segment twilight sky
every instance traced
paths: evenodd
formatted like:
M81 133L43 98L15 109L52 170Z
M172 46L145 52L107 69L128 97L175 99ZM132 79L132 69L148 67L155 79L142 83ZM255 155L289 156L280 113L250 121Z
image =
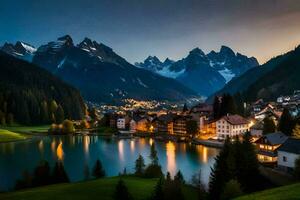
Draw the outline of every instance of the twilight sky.
M219 50L221 45L228 45L235 51L258 58L259 62L263 63L272 57L294 48L300 43L300 0L294 0L53 0L49 1L33 0L1 0L0 7L0 45L7 41L12 42L20 40L37 46L54 40L58 37L67 34L71 35L76 43L82 40L86 36L110 46L119 54L131 62L140 61L149 55L156 55L163 60L167 57L173 59L179 59L186 56L192 48L198 47L207 52L211 50Z

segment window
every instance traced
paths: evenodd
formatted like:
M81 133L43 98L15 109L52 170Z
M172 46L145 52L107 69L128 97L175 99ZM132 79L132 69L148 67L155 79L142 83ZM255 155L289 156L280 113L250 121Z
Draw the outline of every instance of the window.
M287 162L287 157L285 156L283 156L283 162Z

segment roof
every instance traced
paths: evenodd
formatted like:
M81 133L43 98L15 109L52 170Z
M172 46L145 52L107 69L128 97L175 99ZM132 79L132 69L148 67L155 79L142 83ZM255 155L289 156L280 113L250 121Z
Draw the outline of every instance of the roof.
M159 121L169 122L173 121L173 120L176 115L172 114L164 114L166 115L161 115L156 119Z
M300 154L300 139L292 138L288 138L283 144L283 145L278 148L278 151L283 151L291 153Z
M265 137L271 145L283 144L288 138L284 133L280 132L276 132L267 134L266 135L262 137Z
M247 124L250 122L241 116L236 114L237 115L227 115L222 117L221 119L223 119L227 121L229 123L233 125Z

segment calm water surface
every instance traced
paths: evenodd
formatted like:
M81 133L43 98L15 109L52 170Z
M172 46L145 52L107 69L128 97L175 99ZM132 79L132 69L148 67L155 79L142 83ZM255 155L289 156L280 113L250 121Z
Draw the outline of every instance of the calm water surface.
M21 177L22 172L25 170L32 172L41 160L47 160L51 167L59 160L63 162L68 175L72 182L79 181L84 179L84 166L88 165L91 171L94 165L96 160L100 159L108 176L116 176L126 168L127 172L134 172L134 163L139 154L145 157L146 164L150 162L149 158L150 146L153 142L158 152L159 162L165 172L169 170L172 176L180 169L188 182L194 173L201 169L202 173L202 179L204 183L208 182L210 172L210 168L214 163L214 157L219 153L218 149L206 147L201 145L194 145L182 143L162 142L141 138L123 140L115 139L107 139L96 136L51 136L20 142L0 144L0 191L9 190L13 188L17 179Z

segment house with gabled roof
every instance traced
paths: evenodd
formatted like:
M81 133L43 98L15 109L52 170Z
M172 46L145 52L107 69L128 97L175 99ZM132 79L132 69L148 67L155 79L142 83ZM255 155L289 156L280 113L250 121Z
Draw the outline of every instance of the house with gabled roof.
M227 115L220 118L220 119L216 121L216 134L218 138L220 138L224 139L227 137L232 137L246 133L248 130L249 132L249 126L250 122L246 119L243 117L239 115Z
M277 150L288 138L284 133L280 132L273 132L275 133L271 133L264 135L254 142L255 146L256 144L258 160L261 162L266 163L275 163L277 160Z
M300 158L300 139L293 138L289 138L279 147L277 152L278 154L277 164L278 168L285 170L283 171L292 172L295 167L295 161Z

